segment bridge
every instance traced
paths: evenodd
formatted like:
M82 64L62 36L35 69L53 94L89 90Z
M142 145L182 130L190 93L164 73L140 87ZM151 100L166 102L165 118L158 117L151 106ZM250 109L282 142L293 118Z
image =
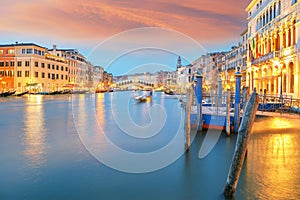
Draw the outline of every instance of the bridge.
M131 89L150 89L154 87L154 83L141 80L136 81L130 80L127 80L119 82L116 83L116 87L122 90Z

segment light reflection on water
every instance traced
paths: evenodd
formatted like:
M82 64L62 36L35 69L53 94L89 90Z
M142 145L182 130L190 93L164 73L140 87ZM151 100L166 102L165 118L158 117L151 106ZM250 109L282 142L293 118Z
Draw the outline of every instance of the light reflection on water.
M247 182L252 183L256 183L256 185L252 185L248 190L254 189L256 197L260 199L300 199L300 182L299 184L300 176L300 143L299 145L300 137L299 133L300 129L298 125L300 121L299 119L291 119L274 117L272 118L265 118L256 121L253 128L253 132L248 149L248 155L246 165L246 172Z
M43 100L42 96L36 95L38 96L30 96L27 101L25 106L24 121L24 148L25 146L24 154L28 160L28 164L33 168L38 168L42 166L46 161L45 150L45 146L46 134L45 136L46 129L45 125L44 106Z
M98 148L110 156L103 137L109 137L114 143L122 148L132 152L140 152L151 151L164 146L174 137L174 131L179 127L173 122L180 116L174 111L178 107L175 99L166 99L154 93L154 102L165 106L166 110L172 113L168 118L167 125L161 134L153 137L153 142L132 140L129 136L119 134L120 131L113 121L110 104L114 94L96 94L94 102L91 101L91 95L57 96L45 96L33 95L28 98L14 98L0 99L0 126L1 130L0 139L0 199L180 199L222 199L222 193L230 166L237 136L233 134L229 138L223 133L217 144L209 155L203 159L199 159L197 155L206 133L198 134L189 152L185 154L170 166L152 173L135 175L118 172L107 167L95 160L85 149L74 127L73 114L70 98L74 101L78 109L78 125L89 130L88 135L90 140L95 142L94 148ZM248 147L248 152L235 195L235 199L300 199L300 142L299 127L300 119L270 118L261 118L254 122L253 132ZM142 126L149 123L148 104L130 104L130 112L135 122ZM99 127L108 134L97 134ZM97 120L94 124L90 119L94 114ZM178 144L178 148L184 148L184 136L182 143Z

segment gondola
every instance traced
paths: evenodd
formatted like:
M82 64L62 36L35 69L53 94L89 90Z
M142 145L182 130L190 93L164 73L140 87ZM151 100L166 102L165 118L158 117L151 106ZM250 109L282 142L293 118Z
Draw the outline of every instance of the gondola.
M19 97L29 93L29 91L26 91L21 93L17 93L14 95Z
M11 91L13 92L9 91L6 91L8 92L4 92L0 93L0 97L7 97L12 95L15 94L16 91Z

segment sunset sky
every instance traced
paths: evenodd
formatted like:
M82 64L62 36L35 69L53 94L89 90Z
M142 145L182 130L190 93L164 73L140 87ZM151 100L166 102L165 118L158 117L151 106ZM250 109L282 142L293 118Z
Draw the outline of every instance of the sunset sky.
M33 42L46 47L51 48L54 43L60 48L76 48L87 57L95 46L114 35L134 28L153 27L160 27L165 29L172 30L185 35L197 41L205 50L210 52L215 51L228 50L240 41L240 34L247 28L246 15L245 9L249 2L248 0L184 0L180 1L160 0L49 0L7 0L1 1L0 12L2 16L0 19L0 44L10 44L16 42ZM94 65L104 65L99 57L99 61L92 59ZM166 41L155 34L151 37L158 37L160 45ZM177 48L175 40L171 48ZM125 37L124 37L127 43L131 42Z

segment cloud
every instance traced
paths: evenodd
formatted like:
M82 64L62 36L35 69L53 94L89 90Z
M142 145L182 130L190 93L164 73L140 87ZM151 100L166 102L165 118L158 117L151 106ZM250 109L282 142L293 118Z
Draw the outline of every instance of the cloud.
M13 32L21 32L25 34L39 34L49 38L53 38L61 40L74 41L90 39L93 40L102 39L123 31L134 28L154 26L172 29L184 33L197 40L204 43L217 43L226 40L237 40L241 32L246 29L246 14L244 10L248 3L244 1L229 0L227 1L217 0L213 1L209 0L188 0L184 1L152 0L74 0L70 1L54 0L44 0L40 1L34 0L21 1L13 0L2 4L0 11L2 15L7 17L0 19L0 23L2 31Z

